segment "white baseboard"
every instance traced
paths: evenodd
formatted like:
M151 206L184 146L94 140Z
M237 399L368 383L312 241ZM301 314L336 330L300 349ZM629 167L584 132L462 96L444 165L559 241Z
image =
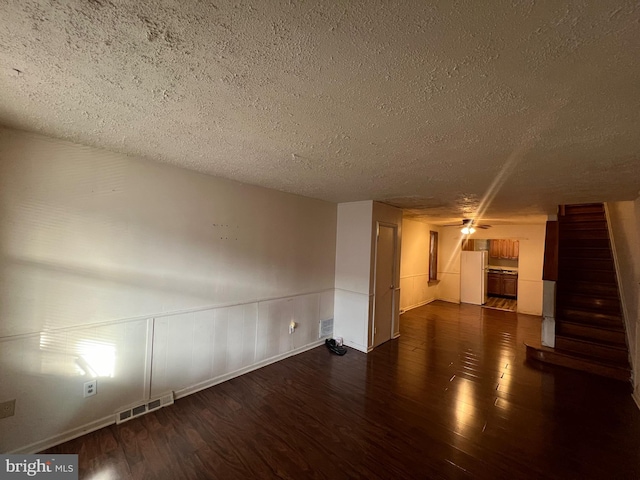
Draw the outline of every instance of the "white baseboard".
M369 350L365 347L361 345L355 343L351 341L344 341L344 344L354 349L364 353L368 353Z
M116 413L48 438L19 448L9 452L11 454L33 454L47 449L108 426L115 423ZM193 386L182 389L175 392L175 399L184 397L236 377L292 356L314 348L324 343L324 338L315 342L267 359L252 365L197 384Z
M410 306L404 307L401 309L402 313L406 313L408 311L422 306L431 303L436 300L436 298L433 298L426 300Z
M174 391L175 399L179 399L197 392L211 387L231 379L258 369L284 359L315 348L320 345L324 344L325 338L317 341L287 352L274 356L238 370L201 382L192 386Z
M437 300L444 301L450 303L459 304L461 303L459 299L460 298L447 298L442 297L435 299Z
M11 454L34 454L47 449L100 429L115 423L115 413L108 416L62 433L34 443L25 446L9 452Z
M522 314L534 316L541 317L542 319L542 312L533 312L522 310L517 310L517 313Z

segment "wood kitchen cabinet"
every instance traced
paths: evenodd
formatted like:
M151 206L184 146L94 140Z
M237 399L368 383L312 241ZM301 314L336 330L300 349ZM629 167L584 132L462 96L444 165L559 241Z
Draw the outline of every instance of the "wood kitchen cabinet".
M491 273L488 274L487 289L487 295L501 295L501 274Z
M502 274L502 295L512 297L517 297L517 276L513 275Z
M509 240L500 240L500 254L499 258L506 259L510 258L510 252L511 248Z
M500 245L499 240L491 240L490 242L489 255L490 257L495 258L499 258L500 256Z
M519 253L519 241L515 240L503 239L496 240L491 240L490 245L489 252L489 256L493 258L508 259L518 259Z
M487 280L487 294L494 296L517 297L517 281L518 277L517 275L498 273L488 273Z
M519 255L519 241L515 240L517 241L511 241L512 245L511 250L511 258L514 259L518 259Z

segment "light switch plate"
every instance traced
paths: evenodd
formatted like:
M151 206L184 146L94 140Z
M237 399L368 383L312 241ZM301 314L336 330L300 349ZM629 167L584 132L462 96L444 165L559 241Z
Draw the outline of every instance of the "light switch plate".
M16 401L17 400L13 399L2 403L0 403L0 419L10 417L14 415L15 413L15 403Z

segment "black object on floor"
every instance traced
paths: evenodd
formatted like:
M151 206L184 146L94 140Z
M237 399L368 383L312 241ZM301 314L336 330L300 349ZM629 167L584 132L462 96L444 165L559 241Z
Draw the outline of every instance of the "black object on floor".
M346 347L338 345L335 340L336 339L325 339L325 344L329 350L333 353L341 356L346 354L348 352L347 351Z

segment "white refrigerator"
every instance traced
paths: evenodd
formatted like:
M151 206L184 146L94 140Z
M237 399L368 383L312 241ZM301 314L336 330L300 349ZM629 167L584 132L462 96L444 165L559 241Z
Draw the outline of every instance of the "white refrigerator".
M460 276L461 280L460 297L460 302L481 305L487 302L487 281L488 251L461 251L461 269Z

